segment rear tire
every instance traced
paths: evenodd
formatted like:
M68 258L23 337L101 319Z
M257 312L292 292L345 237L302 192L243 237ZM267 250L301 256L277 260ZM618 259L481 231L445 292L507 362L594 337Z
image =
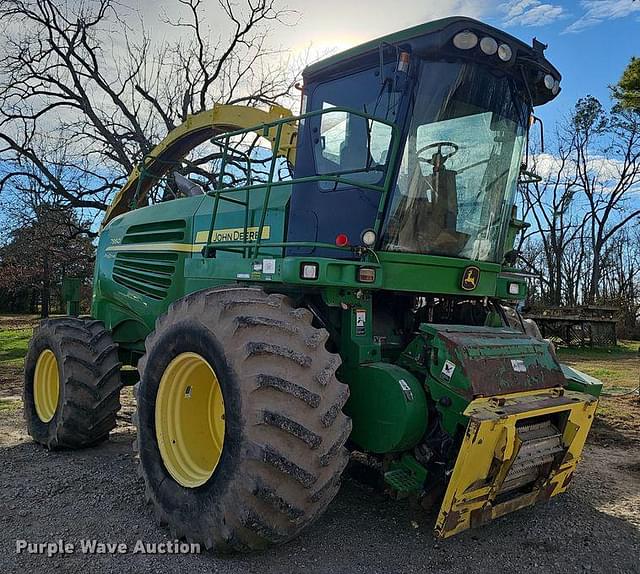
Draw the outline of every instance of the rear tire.
M25 358L24 414L29 434L34 440L50 449L88 447L105 440L116 425L116 415L120 408L119 393L121 388L120 369L116 345L100 321L67 317L43 320L35 330Z
M340 411L348 397L348 388L334 377L341 358L326 350L327 331L311 326L312 314L305 308L295 308L289 299L279 294L268 295L261 290L234 286L196 292L172 304L167 313L157 319L155 331L146 339L146 354L139 363L141 381L136 385L138 438L136 446L147 497L161 523L169 524L172 534L220 551L259 549L292 539L322 513L339 489L340 477L349 457L344 445L351 431L351 421ZM184 486L173 476L181 476L174 459L165 459L161 453L181 442L187 443L208 432L217 445L216 433L204 424L200 435L190 428L176 431L175 440L165 443L166 416L161 385L181 361L197 355L212 369L223 395L224 442L208 479L191 487ZM203 368L199 377L178 379L180 386L173 395L175 402L197 399L197 382L206 379ZM201 449L184 444L184 451L195 455L186 459L196 460ZM214 405L203 412L220 413L222 407Z

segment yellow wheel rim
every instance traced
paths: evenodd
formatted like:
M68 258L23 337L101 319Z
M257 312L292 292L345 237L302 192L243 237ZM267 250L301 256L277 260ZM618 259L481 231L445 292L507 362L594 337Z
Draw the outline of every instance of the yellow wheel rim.
M34 378L34 400L36 413L41 421L47 423L52 419L56 411L59 398L60 389L58 363L53 351L49 349L44 349L38 358L35 369Z
M214 369L203 357L196 353L186 352L175 357L168 365L161 379L156 399L155 414L156 435L162 460L168 472L181 486L193 488L203 485L213 474L222 454L225 428L225 414L224 401L220 385Z

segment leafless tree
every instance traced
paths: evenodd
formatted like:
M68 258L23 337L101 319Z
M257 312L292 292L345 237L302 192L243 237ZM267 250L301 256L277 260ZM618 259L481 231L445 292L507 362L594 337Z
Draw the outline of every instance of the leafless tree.
M588 203L588 220L591 233L592 262L589 288L586 299L590 303L596 302L599 293L601 274L601 263L605 249L618 232L634 221L640 224L640 203L629 193L640 186L640 116L639 112L616 109L608 116L599 101L591 96L578 101L573 119L574 128L574 144L576 155L576 170L579 186Z
M542 276L546 286L545 291L548 295L548 304L561 305L565 286L564 273L565 253L580 232L584 222L583 216L577 208L575 199L577 188L577 177L572 165L573 147L563 133L559 130L556 134L557 145L553 154L533 154L532 169L534 173L542 172L541 179L522 186L521 190L524 206L524 213L534 224L529 234L537 236L541 244L544 263Z
M202 0L178 0L183 14L174 19L165 17L166 24L178 32L176 41L160 44L148 34L140 17L115 0L90 0L62 3L55 0L0 0L0 24L3 28L0 44L4 57L0 63L0 195L36 187L49 203L90 210L104 210L112 193L122 185L133 168L165 134L191 114L211 106L213 102L254 104L273 102L289 93L294 83L287 69L277 63L276 52L265 43L271 26L290 23L292 13L279 7L276 0L218 1L211 16L223 32L216 34L206 25Z
M521 257L527 268L539 277L531 296L532 301L548 305L606 304L621 307L632 325L637 317L640 277L637 262L637 225L640 221L640 113L615 106L608 113L594 97L580 99L570 117L555 133L553 150L546 154L533 154L534 168L543 178L521 189L525 216L533 225L522 240Z

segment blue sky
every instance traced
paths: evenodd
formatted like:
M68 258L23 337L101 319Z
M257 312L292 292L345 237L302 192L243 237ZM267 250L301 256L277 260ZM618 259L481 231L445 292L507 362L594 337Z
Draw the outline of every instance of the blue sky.
M555 100L537 111L548 125L564 116L579 97L589 94L596 96L604 103L609 102L608 85L616 83L632 56L640 56L640 0L596 0L592 2L582 2L578 0L550 2L539 2L524 0L511 5L529 5L529 11L543 8L527 19L525 7L524 17L515 17L509 22L508 18L493 17L488 19L494 24L527 41L533 36L548 44L547 56L563 75L562 92Z
M501 28L529 43L534 36L548 45L547 55L563 75L562 92L555 101L540 109L538 113L549 127L568 113L578 98L591 93L606 103L609 97L608 85L616 82L632 55L640 56L640 0L401 0L395 3L366 0L321 0L282 0L284 4L298 11L298 20L295 26L276 36L280 44L295 53L311 46L313 52L342 50L379 36L430 20L451 15L467 15Z
M273 25L269 40L273 46L313 59L321 54L334 53L377 37L431 20L454 15L470 16L505 30L529 43L534 36L549 45L547 55L563 75L562 92L556 100L537 111L547 124L552 124L566 114L578 98L591 93L606 103L609 96L607 86L617 81L632 55L640 56L640 0L396 0L279 0L278 5L296 11L287 17L291 27ZM162 21L167 15L174 19L186 16L185 8L174 0L138 0L137 8L141 13L155 41L161 42L175 35L175 30L162 25ZM221 21L217 2L205 3L205 15L214 36L225 31L219 27Z

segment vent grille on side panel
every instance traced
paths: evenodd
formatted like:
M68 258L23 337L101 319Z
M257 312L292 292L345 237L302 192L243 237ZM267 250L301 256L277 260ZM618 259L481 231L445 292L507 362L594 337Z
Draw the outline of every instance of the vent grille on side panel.
M166 297L171 286L176 270L178 255L175 251L168 250L146 251L141 250L119 252L116 257L113 270L113 281L131 290L156 300L161 300ZM122 241L121 245L148 245L152 243L180 243L184 241L186 224L185 220L173 220L144 223L129 227Z
M140 224L129 227L122 241L122 244L133 244L175 241L184 241L186 221L182 220L173 220L171 221L163 221Z
M177 253L130 253L122 252L117 254L114 264L113 273L114 281L134 291L158 300L164 299L167 295L176 269Z

